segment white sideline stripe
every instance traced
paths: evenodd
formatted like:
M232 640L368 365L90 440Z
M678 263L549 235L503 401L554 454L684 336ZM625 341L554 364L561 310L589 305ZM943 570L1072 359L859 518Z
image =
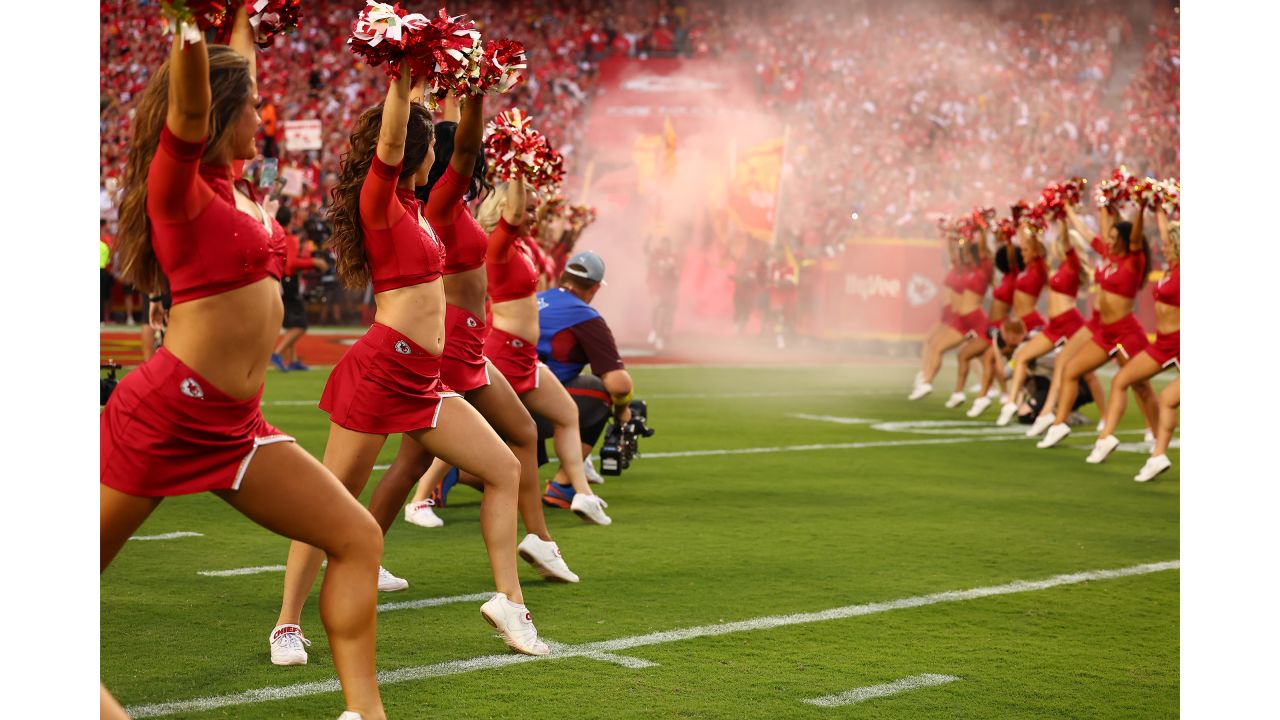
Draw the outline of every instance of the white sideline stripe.
M697 638L862 616L902 609L1041 590L1087 582L1113 579L1179 569L1181 561L1173 560L1117 569L1088 571L1059 575L1036 581L1018 580L1005 584L840 607L818 612L768 616L735 622L699 626L576 645L565 645L561 652L542 658L511 654L493 655L379 672L378 683L382 686L396 683L497 668L520 663L582 657L592 658L633 648L675 642ZM154 717L184 712L199 712L218 708L314 695L340 691L340 685L335 678L326 681L260 688L226 695L127 707L127 712L135 718Z
M645 459L762 454L788 452L804 452L826 450L839 450L910 446L956 444L1012 440L1025 437L1020 432L1016 437L1010 434L1002 435L913 440L872 441L828 444L815 444L767 447L719 449L663 452L650 453L646 452L638 453L636 457ZM386 471L391 465L380 464L373 467L373 471ZM556 463L559 459L552 457L549 462Z
M223 577L248 575L272 572L282 572L286 570L286 565L273 565L269 566L263 566L249 567L225 570L214 570L198 571L198 575L210 577Z
M839 450L911 446L954 444L977 442L989 442L1018 439L1012 436L992 436L988 437L968 437L919 440L900 440L872 441L826 444L814 444L768 447L684 451L674 452L638 453L636 457L645 459L760 454L788 452L804 452L824 450Z
M631 669L641 669L658 666L658 663L639 658L608 653L586 653L577 656L594 660L607 662ZM566 645L543 637L542 639L549 647L553 656L572 650L572 646Z
M147 541L154 540L166 540L187 537L203 537L203 533L184 531L147 536L131 536L129 540Z
M456 603L478 601L488 601L494 596L495 592L483 592L470 594L433 598L378 604L377 609L378 613L433 607Z
M921 674L900 679L889 683L853 689L842 693L802 700L807 704L823 707L838 707L858 703L869 699L882 697L920 688L947 684L962 679L955 676L936 674Z
M872 419L806 414L804 413L789 413L786 417L848 425L877 423L881 421Z
M716 393L662 393L646 395L643 399L677 400L682 399L734 399L767 398L826 397L853 397L891 395L900 394L900 391L891 390L842 391L814 390L812 391L771 391ZM282 400L262 401L261 406L317 406L319 401L318 400Z

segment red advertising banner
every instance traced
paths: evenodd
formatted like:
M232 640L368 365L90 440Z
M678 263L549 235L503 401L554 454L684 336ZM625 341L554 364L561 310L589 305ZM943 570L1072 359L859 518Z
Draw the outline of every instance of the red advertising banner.
M939 320L942 309L945 268L940 243L935 240L888 238L861 238L848 240L840 258L824 261L818 280L820 287L814 313L822 321L816 325L816 335L828 339L854 339L900 341L921 341ZM1139 293L1135 312L1144 328L1153 334L1155 327L1153 300L1149 291ZM1082 312L1089 312L1089 302L1082 296L1079 306ZM1038 310L1047 314L1047 299L1042 297ZM1162 273L1152 273L1150 282L1156 282ZM989 294L983 308L989 307Z

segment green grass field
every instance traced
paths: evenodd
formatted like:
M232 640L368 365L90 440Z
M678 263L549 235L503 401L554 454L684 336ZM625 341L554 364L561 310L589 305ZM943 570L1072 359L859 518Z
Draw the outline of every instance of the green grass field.
M1178 466L1148 485L1131 481L1146 456L1118 450L1102 467L1083 462L1095 435L1079 429L1058 448L1038 451L1031 440L991 432L997 405L979 425L875 427L882 422L965 420L962 410L945 410L943 391L917 403L905 401L913 368L845 366L801 369L635 368L638 396L648 398L655 436L640 443L644 457L600 488L615 523L609 527L587 526L567 511L547 509L550 526L581 585L547 585L522 562L525 595L543 637L573 645L776 615L802 613L1179 559ZM655 664L641 668L577 655L439 675L439 669L405 673L423 678L383 685L384 702L391 718L1069 718L1168 718L1179 712L1179 571L1173 569L821 621L643 644L615 653ZM312 642L308 666L277 668L269 663L267 640L279 607L282 572L210 578L197 572L284 564L288 542L250 523L210 494L167 500L137 533L199 532L204 536L128 544L102 578L101 679L131 708L331 680L334 674L314 592L302 624ZM386 603L478 593L493 589L478 528L479 493L460 485L440 513L447 525L430 531L398 521L387 539L384 565L412 583L407 591L379 596ZM378 667L385 672L506 654L472 601L379 614ZM319 456L328 420L314 405L326 375L321 371L268 376L265 415ZM243 695L241 704L164 715L185 718L335 718L344 709L340 694L329 690L276 701ZM955 675L957 681L839 707L816 707L802 701L923 674ZM790 451L663 457L670 452L847 445ZM1141 423L1131 402L1122 441L1139 442ZM839 423L794 415L826 416L876 421ZM394 441L379 462L390 463Z

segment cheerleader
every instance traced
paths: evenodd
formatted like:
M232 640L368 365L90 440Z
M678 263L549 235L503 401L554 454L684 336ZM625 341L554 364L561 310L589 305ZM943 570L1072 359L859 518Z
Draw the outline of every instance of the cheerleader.
M962 291L953 297L953 316L932 343L926 347L926 352L921 373L917 378L920 382L909 396L909 400L920 399L932 391L931 382L941 367L942 353L959 346L970 338L980 338L986 334L986 316L981 307L983 297L991 283L993 264L979 230L977 240L961 241L959 252L962 262Z
M447 321L458 316L446 306L445 245L424 216L413 188L426 184L433 167L433 130L428 110L410 100L411 83L408 62L401 62L400 77L390 83L385 103L367 109L356 118L329 213L338 273L348 287L359 288L372 282L376 311L373 325L333 369L319 404L332 420L323 460L356 497L363 489L388 434L404 434L422 457L438 456L481 477L487 489L481 507L481 526L498 594L481 606L481 613L514 652L545 656L550 650L539 638L523 599L515 563L516 503L521 465L484 418L441 381L441 369ZM297 627L303 605L320 566L320 557L313 547L295 542L289 554L279 626ZM407 490L391 503L385 495L385 477L371 501L383 514L374 513L385 531L388 506L393 517ZM306 652L278 652L273 643L273 663L305 664ZM478 107L465 127L467 147L479 147ZM370 576L368 590L374 592L379 584ZM465 185L462 179L450 176L447 182Z
M1077 380L1106 363L1113 356L1123 368L1148 345L1146 333L1134 314L1136 294L1145 282L1149 256L1145 239L1142 233L1142 221L1145 205L1140 201L1134 221L1110 222L1112 211L1105 207L1100 210L1100 224L1108 239L1105 244L1100 236L1095 236L1091 244L1094 250L1105 258L1106 264L1101 273L1098 301L1098 322L1091 330L1091 341L1081 347L1067 359L1058 395L1054 422L1036 447L1044 449L1055 446L1072 432L1065 422L1074 404L1078 390ZM1149 406L1149 415L1154 415L1155 399L1148 380L1134 382L1133 388L1142 404ZM1083 237L1087 229L1068 204L1066 208L1067 218Z
M262 207L232 185L231 162L253 158L259 122L253 72L248 59L227 46L207 46L196 28L186 25L176 31L169 59L152 77L136 108L120 221L118 252L122 274L146 292L158 295L166 279L173 298L165 344L152 358L122 380L101 415L101 565L103 570L164 497L210 491L262 526L313 546L330 563L321 594L321 617L331 637L334 662L347 704L343 719L385 719L375 676L376 573L382 545L373 520L325 467L262 418L260 404L263 382L283 314L279 281L284 267L284 248L273 241L270 218ZM235 22L242 32L249 26L242 7Z
M944 277L940 319L925 337L922 347L921 363L923 368L924 359L930 353L930 349L944 332L954 314L953 306L958 300L963 291L963 273L959 258L958 244L949 232L944 232L943 244L946 252L947 273ZM913 389L923 384L923 371L918 371L913 382ZM739 335L742 331L741 328L746 322L740 324Z
M1001 226L996 229L996 236L999 247L995 255L995 266L1002 272L1002 280L992 291L992 298L988 314L987 333L985 340L975 338L960 351L956 389L952 399L959 395L962 403L964 386L967 381L969 359L980 359L983 373L981 387L972 407L965 414L969 417L978 417L992 404L989 394L993 380L997 380L1001 391L1005 391L1004 363L997 360L1001 326L1009 314L1019 273L1024 267L1020 253L1011 244L1008 226Z
M1150 457L1134 478L1136 482L1147 482L1172 467L1167 455L1167 449L1171 442L1173 431L1177 424L1177 411L1180 399L1180 376L1171 381L1159 395L1159 416L1154 446Z
M1053 276L1048 279L1049 293L1048 305L1049 321L1043 324L1043 330L1017 349L1013 360L1014 370L1008 397L997 420L997 425L1004 426L1011 421L1018 408L1018 397L1028 376L1030 363L1058 348L1062 348L1078 333L1083 332L1080 342L1087 342L1088 335L1085 321L1076 304L1082 277L1081 257L1086 251L1078 235L1071 234L1063 219L1053 247L1053 254L1060 259ZM1092 372L1084 378L1099 409L1105 407L1100 385ZM1025 232L1026 241L1038 253L1043 247L1040 242ZM1054 392L1052 387L1046 401L1046 406L1053 405ZM1039 312L1030 313L1031 322L1039 318ZM1065 352L1054 366L1064 365Z
M1168 221L1163 209L1157 207L1157 221L1162 243L1162 251L1168 266L1164 276L1153 288L1157 329L1157 337L1155 343L1146 347L1121 368L1112 381L1111 401L1105 416L1105 422L1087 462L1096 464L1104 461L1120 443L1114 433L1125 411L1125 394L1129 387L1148 380L1169 367L1178 367L1180 342L1180 283L1179 260L1180 223Z

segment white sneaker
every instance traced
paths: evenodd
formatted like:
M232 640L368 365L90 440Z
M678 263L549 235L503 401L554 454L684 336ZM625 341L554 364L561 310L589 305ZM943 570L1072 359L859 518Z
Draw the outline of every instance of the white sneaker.
M275 627L269 637L271 662L276 665L284 666L299 665L306 665L308 657L304 646L312 644L303 635L299 626L295 624L284 624Z
M1155 437L1153 431L1149 428L1147 428L1144 437L1144 442L1150 445L1154 446L1155 442Z
M1146 482L1151 480L1171 467L1171 462L1166 455L1159 455L1157 456L1151 456L1133 479L1137 482Z
M382 592L391 592L400 591L408 588L409 584L406 580L396 577L380 565L378 579L378 590Z
M363 717L359 713L352 711L346 711L340 716L339 716L338 720L363 720Z
M974 418L979 417L986 409L992 405L993 401L990 396L983 396L975 399L973 405L966 413L966 417Z
M1112 435L1097 440L1093 449L1089 456L1086 458L1086 462L1092 464L1099 464L1105 461L1110 454L1114 451L1119 444L1119 440L1116 436Z
M1026 437L1037 437L1048 429L1048 427L1054 423L1054 416L1051 414L1042 414L1037 416L1031 427L1025 433Z
M993 385L986 394L987 397L992 399L999 398L1004 398L1004 395L997 386Z
M964 392L955 392L949 396L949 397L944 406L949 409L957 407L965 402L966 396Z
M434 528L443 526L443 520L435 514L433 510L434 503L430 498L419 502L411 503L405 507L405 520L410 523L428 528Z
M518 546L518 552L521 558L532 565L543 578L549 581L555 582L578 583L580 578L568 568L556 543L552 541L544 541L535 535L529 533Z
M576 493L569 508L581 518L588 522L600 525L609 525L612 521L610 517L605 514L603 508L609 506L603 499L595 495L586 495L582 493Z
M587 456L584 460L584 473L589 484L604 484L605 480L595 469L590 456Z
M932 385L928 383L921 383L915 387L908 397L908 400L917 400L924 397L932 392Z
M1105 425L1105 418L1103 418L1098 421L1096 428L1096 432L1100 434L1104 431Z
M996 426L1006 426L1009 424L1016 413L1018 408L1017 404L1011 402L1007 402L1002 405L1000 413L996 422Z
M524 605L513 603L502 593L496 593L494 597L482 605L481 614L488 623L496 629L508 647L518 653L535 656L544 656L550 653L549 647L539 639L531 618L531 614Z
M1071 430L1070 426L1065 423L1058 423L1050 426L1046 432L1045 437L1037 444L1037 448L1045 449L1053 447L1070 434Z

